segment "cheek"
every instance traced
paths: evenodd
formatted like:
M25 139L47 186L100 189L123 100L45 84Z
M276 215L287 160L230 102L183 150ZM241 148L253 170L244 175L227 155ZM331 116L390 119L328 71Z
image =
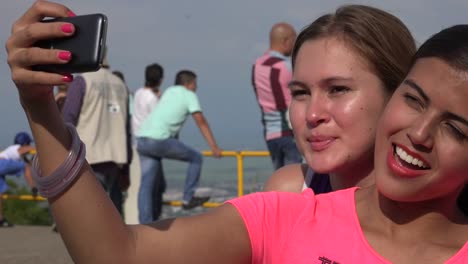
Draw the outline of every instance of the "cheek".
M342 130L350 132L352 137L363 137L367 138L374 135L377 127L378 121L383 111L384 105L379 103L374 104L370 105L367 103L359 100L355 100L350 102L345 102L338 104L336 108L332 110L335 121Z
M305 145L306 145L306 141L303 135L307 132L306 113L307 108L305 103L303 102L292 101L290 105L289 112L289 119L291 123L292 128L294 132L294 136L296 143L296 145L301 153L304 153Z
M381 117L378 128L378 133L383 137L390 137L405 129L405 128L409 128L414 121L414 116L407 112L403 111L406 106L402 105L398 103L394 103L390 102L387 106Z
M444 140L444 144L438 144L436 151L438 158L438 163L441 168L444 172L443 174L451 175L460 179L465 182L468 182L468 154L461 145L457 142L451 142L448 140Z
M404 113L394 110L399 108L397 104L390 102L387 107L382 114L377 126L376 136L376 140L375 155L376 164L380 163L381 166L386 166L386 160L388 153L391 141L391 137L394 136L405 127L404 123L406 123L407 116Z
M306 120L305 116L306 112L306 107L305 103L302 102L292 101L290 105L289 113L289 117L292 127L295 132L300 133L306 126Z

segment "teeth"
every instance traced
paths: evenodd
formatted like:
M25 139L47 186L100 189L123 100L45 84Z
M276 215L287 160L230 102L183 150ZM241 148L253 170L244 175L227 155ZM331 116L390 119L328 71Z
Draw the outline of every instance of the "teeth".
M410 164L415 165L416 165L421 168L425 169L429 166L427 166L422 162L424 161L418 160L419 159L413 157L407 153L401 148L397 146L395 147L397 156L402 160Z
M412 162L414 158L413 157L408 155L405 160L407 163L412 164Z

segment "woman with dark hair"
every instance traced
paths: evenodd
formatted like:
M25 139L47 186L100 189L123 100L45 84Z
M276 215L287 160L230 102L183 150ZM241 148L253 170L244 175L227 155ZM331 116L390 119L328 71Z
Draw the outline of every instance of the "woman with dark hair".
M9 66L38 147L38 159L33 162L40 193L48 197L61 234L74 261L78 263L358 263L467 263L468 257L468 218L457 206L457 200L468 180L468 109L465 104L468 99L468 25L452 27L433 36L420 49L407 76L391 97L380 119L376 134L374 177L377 185L364 188L352 188L316 196L309 188L301 194L281 192L258 193L235 199L202 215L162 221L147 225L128 226L124 224L115 208L97 181L85 159L85 149L73 127L63 123L51 95L52 85L66 82L69 78L56 73L32 72L29 66L41 63L67 63L56 56L58 50L39 50L31 47L35 40L68 36L74 33L60 31L63 23L39 23L43 17L63 17L73 15L66 6L38 0L15 24L7 45Z

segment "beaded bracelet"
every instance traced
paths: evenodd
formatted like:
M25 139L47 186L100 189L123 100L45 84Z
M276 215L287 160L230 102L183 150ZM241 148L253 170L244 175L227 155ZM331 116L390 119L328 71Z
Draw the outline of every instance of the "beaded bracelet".
M46 198L52 198L60 194L70 186L78 175L85 161L86 152L86 148L84 144L80 139L74 126L67 123L66 125L72 137L71 149L67 157L61 165L49 176L44 177L41 172L37 155L34 157L31 168L32 174L40 195Z

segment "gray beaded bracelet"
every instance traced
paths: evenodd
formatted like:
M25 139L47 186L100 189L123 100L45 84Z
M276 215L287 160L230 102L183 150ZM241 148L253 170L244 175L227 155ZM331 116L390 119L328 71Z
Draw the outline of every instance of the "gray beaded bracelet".
M32 171L32 176L38 189L40 195L46 198L52 198L57 196L66 190L74 181L74 180L78 175L85 161L86 152L86 148L84 144L80 139L74 126L67 123L66 125L72 137L71 149L67 157L61 165L49 176L44 177L41 172L37 155L33 159L31 171Z

